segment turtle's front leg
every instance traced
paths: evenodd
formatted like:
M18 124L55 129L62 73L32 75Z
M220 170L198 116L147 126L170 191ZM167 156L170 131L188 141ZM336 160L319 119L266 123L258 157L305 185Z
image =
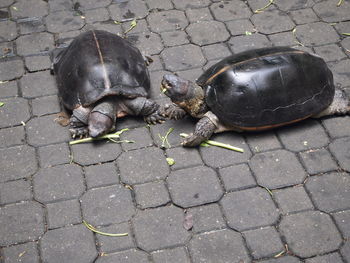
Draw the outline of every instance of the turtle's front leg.
M178 120L183 118L186 116L187 112L176 104L174 103L170 104L166 104L163 108L160 109L160 114L165 117L169 119L171 119Z
M70 118L70 124L69 122L70 127L69 130L71 134L72 138L79 137L83 137L88 135L88 118L91 111L91 108L86 108L81 106L75 109L74 109Z
M197 122L194 133L187 137L186 137L182 143L183 146L188 147L192 147L200 145L202 142L209 139L216 129L216 125L206 116L204 116Z

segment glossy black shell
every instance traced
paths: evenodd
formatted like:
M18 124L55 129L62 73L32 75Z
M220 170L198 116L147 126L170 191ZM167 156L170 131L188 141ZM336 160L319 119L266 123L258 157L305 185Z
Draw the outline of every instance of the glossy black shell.
M333 75L322 58L305 52L287 47L272 47L252 50L233 55L224 59L211 67L198 78L197 83L205 89L206 102L213 113L225 124L241 127L267 127L296 121L320 112L332 103L334 92Z
M104 31L95 30L83 33L73 40L69 46L54 56L53 61L53 69L57 82L60 96L64 105L69 109L73 109L81 105L85 106L89 106L105 96L112 95L119 95L131 98L142 96L147 97L150 87L150 78L143 57L137 48L133 47L128 41L114 34Z

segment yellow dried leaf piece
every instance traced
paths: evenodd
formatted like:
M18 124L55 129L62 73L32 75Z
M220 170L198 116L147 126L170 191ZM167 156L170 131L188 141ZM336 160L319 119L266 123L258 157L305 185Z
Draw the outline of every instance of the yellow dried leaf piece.
M95 227L88 223L84 220L83 219L83 224L90 230L93 232L94 232L98 234L106 236L115 237L128 236L128 233L120 233L116 234L112 233L108 233L97 230Z
M166 158L166 160L169 166L171 166L175 164L175 160L172 158L168 158L170 157Z

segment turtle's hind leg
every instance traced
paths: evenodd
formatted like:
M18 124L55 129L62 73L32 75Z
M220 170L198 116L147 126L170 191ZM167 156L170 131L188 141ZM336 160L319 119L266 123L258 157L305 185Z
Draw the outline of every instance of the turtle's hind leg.
M329 106L329 107L324 110L316 115L312 116L314 118L318 118L326 116L335 115L343 115L350 114L350 99L344 91L340 89L336 89L335 92L334 98L332 102Z
M88 133L88 125L87 127L88 122L88 118L91 111L91 108L86 108L82 106L78 107L79 108L74 109L70 118L69 124L70 126L69 130L72 136L72 138L86 136Z

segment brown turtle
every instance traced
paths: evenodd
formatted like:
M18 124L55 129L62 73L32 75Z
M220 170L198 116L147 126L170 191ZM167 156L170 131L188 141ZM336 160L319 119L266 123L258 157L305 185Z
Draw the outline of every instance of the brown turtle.
M214 133L231 130L238 131L259 131L278 127L306 119L310 117L319 117L336 114L349 114L350 110L349 99L343 91L334 87L333 80L333 75L323 59L315 55L288 47L273 47L246 51L227 57L211 67L202 74L195 83L181 78L177 76L168 74L163 77L161 89L171 99L174 104L166 106L163 115L171 119L179 119L187 114L200 119L197 123L194 133L183 141L183 146L195 146L207 139Z

